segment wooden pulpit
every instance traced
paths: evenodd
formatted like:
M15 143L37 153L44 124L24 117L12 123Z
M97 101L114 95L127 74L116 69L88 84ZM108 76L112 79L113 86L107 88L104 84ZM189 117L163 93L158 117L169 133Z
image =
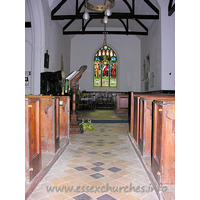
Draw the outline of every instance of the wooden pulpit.
M67 91L68 87L72 94L72 109L71 113L70 128L70 134L78 134L83 133L83 130L81 125L79 125L78 120L78 116L76 110L76 95L79 89L79 80L82 76L83 72L87 69L87 66L83 65L83 67L82 65L78 71L74 71L69 74L66 78L66 83L68 82L68 85L66 84L66 89Z

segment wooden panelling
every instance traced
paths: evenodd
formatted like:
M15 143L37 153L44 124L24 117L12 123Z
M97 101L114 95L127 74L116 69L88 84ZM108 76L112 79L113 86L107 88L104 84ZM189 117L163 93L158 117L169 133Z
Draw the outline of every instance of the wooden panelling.
M166 101L171 100L175 100L175 97L173 96L166 97L158 96L156 97L145 97L147 98L142 97L140 98L140 102L139 107L140 105L139 116L140 118L139 123L140 121L139 130L139 148L142 155L151 155L151 151L152 135L152 101L155 100L164 100Z
M70 100L69 96L59 96L60 100L60 106L59 104L60 110L60 139L65 138L69 138L70 121Z
M152 137L153 135L152 148L152 164L151 166L153 174L158 183L169 184L174 185L175 183L175 102L153 101L153 132Z
M116 105L116 113L119 114L128 114L129 102L129 95L127 94L117 94Z
M155 99L162 98L172 98L173 100L174 96L175 95L171 95L155 94L136 94L138 95L134 95L134 108L133 125L133 137L136 143L139 144L139 124L140 126L139 121L139 112L140 108L139 103L140 98L142 97L149 98L147 97L153 98L157 98Z
M31 181L41 169L41 120L40 116L41 106L40 99L31 99L25 98L25 177L26 181Z
M60 147L60 114L59 101L59 97L52 96L32 95L26 95L26 97L31 98L39 98L41 101L41 110L40 114L41 120L41 151L43 152L47 152L56 153L56 152Z

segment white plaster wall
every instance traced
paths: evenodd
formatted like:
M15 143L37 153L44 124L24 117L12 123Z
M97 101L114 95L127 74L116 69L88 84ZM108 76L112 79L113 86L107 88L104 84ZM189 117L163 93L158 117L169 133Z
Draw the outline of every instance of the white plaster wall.
M68 36L64 36L62 32L62 28L58 22L56 21L51 20L51 10L50 10L48 1L42 1L44 16L45 39L45 49L44 47L45 53L47 49L50 57L49 65L49 69L43 68L43 71L56 71L61 70L61 65L67 75L70 71L70 43L71 41Z
M72 38L71 44L71 52L70 71L74 71L79 69L83 65L87 65L88 67L80 80L80 84L81 90L94 91L136 91L140 91L140 79L141 53L141 49L140 40L136 36L132 36L108 35L107 38L107 45L111 47L116 53L118 57L118 87L113 89L107 88L93 87L93 63L94 55L99 48L103 45L103 41L104 37L103 35L77 35Z
M51 21L51 13L48 1L38 0L25 0L25 21L31 21L31 28L27 28L25 31L26 35L25 36L26 47L25 60L26 64L25 71L31 69L31 88L29 89L25 86L25 94L40 94L40 73L46 71L56 71L61 69L61 65L67 75L70 71L70 40L68 36L63 36L62 31L60 24L56 21ZM50 58L49 69L44 69L44 54L47 49L49 52Z
M160 90L175 90L175 12L172 16L168 16L168 1L164 0L158 0L160 13L160 19L154 21L150 27L148 36L144 36L141 41L141 63L142 61L141 69L142 72L143 64L144 60L147 55L150 54L150 69L151 69L150 73L154 72L155 76L154 81L154 87L149 87L149 91ZM141 88L144 92L144 82L141 82Z
M150 73L153 72L154 72L155 77L154 80L154 85L155 86L151 87L149 82L149 91L161 90L162 87L161 86L162 82L161 77L162 77L161 66L161 24L160 20L155 20L150 27L148 31L148 36L144 36L141 41L141 72L142 76L141 79L143 78L143 70L144 58L146 61L146 57L149 53L150 57ZM141 81L141 91L144 92L144 81Z
M31 44L32 50L31 54L31 58L27 56L26 59L31 59L26 61L27 63L31 63L31 84L30 93L35 94L39 94L40 90L40 72L41 72L44 61L43 57L44 47L44 24L43 26L44 21L41 0L33 0L35 1L30 0L26 0L25 13L27 14L24 16L28 18L24 20L31 21L31 28L27 28L31 31L26 30L26 36L25 41L32 41L28 44Z
M33 46L32 29L30 28L25 28L25 72L32 72L32 60ZM25 86L25 94L31 94L32 92L33 86L32 79L32 75L28 76L29 81L29 85L27 86ZM29 22L31 21L30 14L30 10L27 1L25 1L25 21ZM26 74L25 76L27 76Z
M170 16L168 16L168 1L162 0L158 0L159 5L160 3L161 9L160 15L161 21L161 41L162 53L161 57L162 73L162 90L175 90L175 12Z

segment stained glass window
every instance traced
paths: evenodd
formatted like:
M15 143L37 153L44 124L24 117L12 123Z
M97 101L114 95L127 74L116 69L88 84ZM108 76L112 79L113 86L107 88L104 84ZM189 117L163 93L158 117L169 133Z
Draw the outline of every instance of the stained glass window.
M117 57L114 51L108 46L102 46L96 53L94 59L94 86L97 87L117 87Z

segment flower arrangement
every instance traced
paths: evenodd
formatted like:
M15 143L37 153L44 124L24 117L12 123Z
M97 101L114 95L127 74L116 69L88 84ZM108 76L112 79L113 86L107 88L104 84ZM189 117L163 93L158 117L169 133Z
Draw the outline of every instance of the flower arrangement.
M82 125L84 132L91 132L89 131L94 132L95 132L95 128L92 124L90 119L85 119L87 120L82 119L82 123L79 125Z

